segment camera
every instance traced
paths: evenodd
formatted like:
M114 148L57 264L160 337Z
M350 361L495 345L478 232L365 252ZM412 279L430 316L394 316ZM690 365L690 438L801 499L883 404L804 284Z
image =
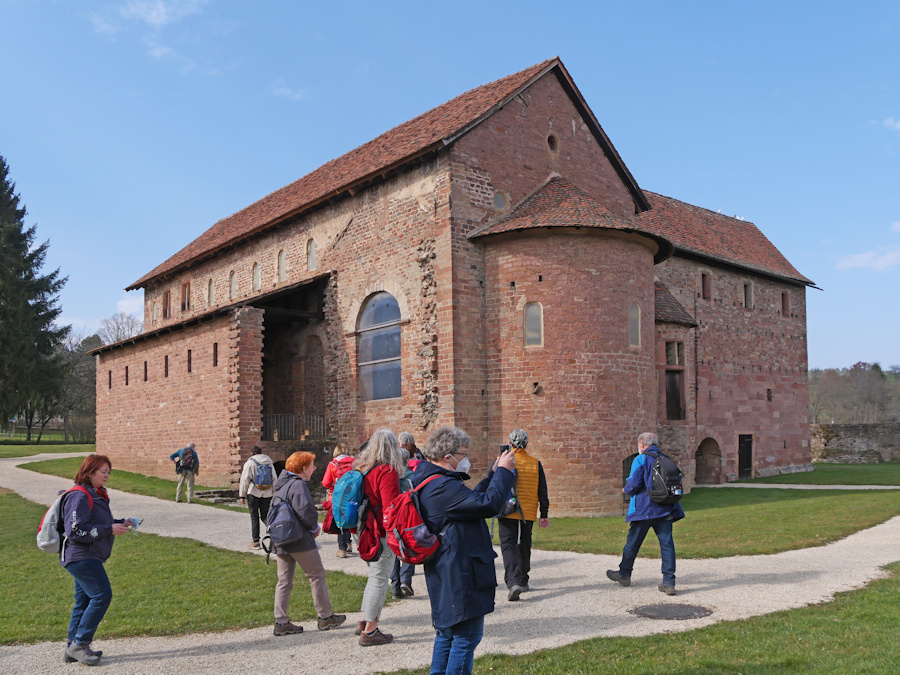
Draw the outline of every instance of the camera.
M500 450L501 454L506 451L508 451L512 448L509 444L505 444L500 446Z

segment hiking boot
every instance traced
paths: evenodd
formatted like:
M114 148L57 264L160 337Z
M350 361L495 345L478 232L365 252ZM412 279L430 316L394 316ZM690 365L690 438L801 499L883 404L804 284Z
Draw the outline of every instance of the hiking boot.
M89 644L81 644L74 642L67 647L64 656L64 662L71 662L77 661L87 665L97 665L100 661L100 657L97 653L90 650Z
M522 587L518 585L513 585L509 590L508 597L508 601L518 601L520 596L523 591Z
M303 632L303 627L288 622L286 623L275 623L273 633L276 636L282 636L294 634L298 634Z
M338 550L336 553L336 557L341 558L346 558L349 556L348 555L347 551L343 550Z
M530 589L528 583L525 583L521 588L523 593L528 592L529 592Z
M626 576L615 570L607 570L606 575L609 579L616 582L625 587L630 586L631 582L630 576Z
M413 597L415 594L412 588L410 583L401 583L400 589L403 596L408 597Z
M250 548L251 549L260 549L261 547L260 543L259 541L255 541L251 543Z
M657 587L659 591L669 596L673 596L676 595L676 590L674 586L670 586L665 584L661 584Z
M363 620L358 622L357 627L356 625L355 633L357 636L362 635L365 629L366 624L366 620Z
M390 643L393 639L393 635L382 633L377 627L374 632L370 635L364 632L360 636L358 642L360 646L375 646Z
M396 600L402 599L404 597L402 591L398 590L392 590L391 593L392 598Z
M67 663L75 662L77 660L75 658L71 657L66 653L72 642L68 640L66 650L64 650L64 662ZM90 648L90 644L84 645L85 652L101 657L103 653L102 650L97 650L95 651Z
M334 627L338 627L346 621L346 615L342 614L333 614L327 618L319 618L317 624L318 630L322 631L330 629Z

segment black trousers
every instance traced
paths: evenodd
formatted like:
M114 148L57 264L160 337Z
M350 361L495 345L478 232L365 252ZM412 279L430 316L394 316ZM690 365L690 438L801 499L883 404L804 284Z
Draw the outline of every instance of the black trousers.
M505 582L508 588L517 585L523 587L529 582L533 521L526 521L504 518L498 518L498 528L505 573Z
M260 539L260 519L264 522L266 521L272 498L263 498L248 494L247 497L247 503L249 508L251 519L252 542L258 542Z

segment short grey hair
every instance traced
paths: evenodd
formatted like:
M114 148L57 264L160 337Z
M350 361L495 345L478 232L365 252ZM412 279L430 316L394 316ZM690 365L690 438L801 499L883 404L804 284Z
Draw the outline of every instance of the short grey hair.
M427 440L425 447L422 451L425 458L431 461L440 461L448 455L457 453L460 449L471 445L471 437L458 427L452 426L447 426L436 429Z
M195 446L194 442L189 442L186 446L194 450Z
M415 440L413 435L409 432L401 432L398 437L398 442L400 446L404 445L409 444L415 445Z
M657 434L649 432L644 432L638 436L638 442L648 447L652 445L658 445L659 442Z

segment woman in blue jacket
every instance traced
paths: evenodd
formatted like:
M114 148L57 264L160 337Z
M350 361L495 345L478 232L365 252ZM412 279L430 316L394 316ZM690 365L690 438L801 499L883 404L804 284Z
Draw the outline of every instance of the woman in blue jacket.
M81 486L85 490L76 489L67 494L63 501L62 516L65 532L60 551L60 562L74 578L75 599L68 630L68 642L64 657L65 662L77 661L90 665L99 663L102 652L92 650L90 646L96 630L111 603L112 591L104 566L111 553L115 536L129 532L130 528L123 519L113 519L105 486L110 475L111 463L105 455L91 454L85 458L75 478L76 486Z
M496 579L493 548L485 519L498 515L514 484L515 457L507 451L496 460L489 475L473 490L464 485L470 466L467 456L471 438L457 427L441 427L430 436L423 453L427 461L420 462L410 481L415 486L433 476L439 476L420 489L420 513L430 532L441 533L441 544L436 555L424 568L432 611L432 619L436 632L431 669L432 674L472 672L475 649L482 639L485 615L493 611Z

